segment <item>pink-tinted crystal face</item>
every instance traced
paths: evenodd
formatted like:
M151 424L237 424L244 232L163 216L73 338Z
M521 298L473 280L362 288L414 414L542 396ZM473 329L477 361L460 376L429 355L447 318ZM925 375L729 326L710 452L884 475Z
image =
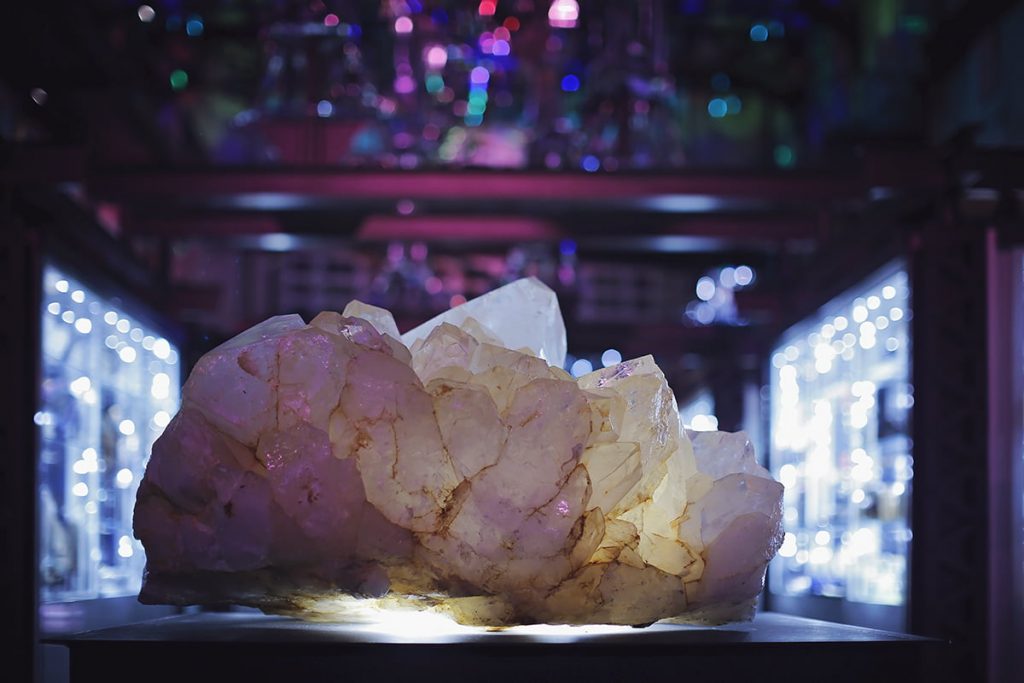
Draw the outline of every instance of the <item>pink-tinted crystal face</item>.
M565 330L553 292L535 279L519 281L451 310L400 337L390 312L354 301L340 313L321 313L308 325L296 316L275 317L203 356L185 386L183 408L157 442L135 506L135 531L149 553L143 600L173 602L232 601L309 616L345 618L353 596L369 596L384 604L444 611L467 623L502 624L529 622L646 624L668 616L694 621L721 621L749 616L769 561L781 543L781 488L756 461L744 434L688 433L681 429L674 397L652 357L636 358L575 379L559 368L565 356Z

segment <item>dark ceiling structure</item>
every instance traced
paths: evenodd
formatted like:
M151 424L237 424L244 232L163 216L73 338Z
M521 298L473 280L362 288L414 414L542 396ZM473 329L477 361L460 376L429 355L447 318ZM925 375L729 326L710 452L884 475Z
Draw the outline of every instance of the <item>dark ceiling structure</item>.
M155 274L154 299L191 328L201 347L282 309L314 313L356 297L393 308L406 325L519 276L537 275L557 289L568 316L571 352L594 357L613 345L625 355L654 350L682 397L714 375L750 363L774 334L843 285L846 272L885 261L951 210L969 220L1000 220L1013 230L1019 213L1021 156L1005 149L1024 143L1020 103L1007 85L1022 74L1006 54L1024 31L1021 3L923 0L647 0L603 3L569 0L306 0L10 3L3 11L0 69L0 177L22 188L54 188ZM693 289L702 276L716 280L718 296L704 301ZM740 287L730 278L743 265L755 276Z

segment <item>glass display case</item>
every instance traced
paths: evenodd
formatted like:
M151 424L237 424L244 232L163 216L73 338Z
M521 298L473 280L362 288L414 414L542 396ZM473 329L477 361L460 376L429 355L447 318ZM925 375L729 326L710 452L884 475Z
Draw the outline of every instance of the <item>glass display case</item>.
M909 516L914 464L909 416L914 401L910 375L910 293L907 273L899 263L890 265L821 308L817 314L785 332L770 358L770 464L773 475L785 485L784 510L785 540L769 571L769 591L779 596L818 596L874 605L903 606L907 599L908 556L912 534Z
M145 562L142 546L132 536L132 519L135 496L153 443L179 408L179 351L174 345L117 298L106 298L51 263L43 272L39 404L34 418L38 429L38 538L39 606L138 594Z

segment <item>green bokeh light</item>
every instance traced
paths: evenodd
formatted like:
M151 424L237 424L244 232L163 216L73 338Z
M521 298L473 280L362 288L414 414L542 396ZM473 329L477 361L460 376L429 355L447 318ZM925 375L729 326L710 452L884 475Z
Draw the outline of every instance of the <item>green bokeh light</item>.
M795 161L795 154L790 146L780 144L775 147L774 154L774 158L777 165L783 168L788 168L793 166Z
M189 78L186 71L179 69L175 69L170 75L169 81L173 90L181 90L188 85Z
M443 77L434 73L426 78L425 85L427 92L434 93L440 92L445 86Z

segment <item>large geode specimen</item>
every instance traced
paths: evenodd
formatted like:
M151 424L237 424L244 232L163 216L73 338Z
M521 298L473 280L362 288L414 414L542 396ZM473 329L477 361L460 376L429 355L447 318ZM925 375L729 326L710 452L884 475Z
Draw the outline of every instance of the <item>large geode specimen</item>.
M138 494L134 531L147 550L148 567L140 600L163 603L237 603L315 618L344 618L357 597L377 598L382 604L444 611L463 623L498 625L533 622L643 624L670 617L701 623L749 618L767 566L781 544L781 486L757 463L745 435L682 430L674 397L652 357L638 358L574 379L560 368L566 355L565 329L554 293L535 279L524 279L470 301L400 336L389 311L352 301L342 314L325 311L307 324L297 315L272 317L201 358L184 386L182 408L156 443Z

